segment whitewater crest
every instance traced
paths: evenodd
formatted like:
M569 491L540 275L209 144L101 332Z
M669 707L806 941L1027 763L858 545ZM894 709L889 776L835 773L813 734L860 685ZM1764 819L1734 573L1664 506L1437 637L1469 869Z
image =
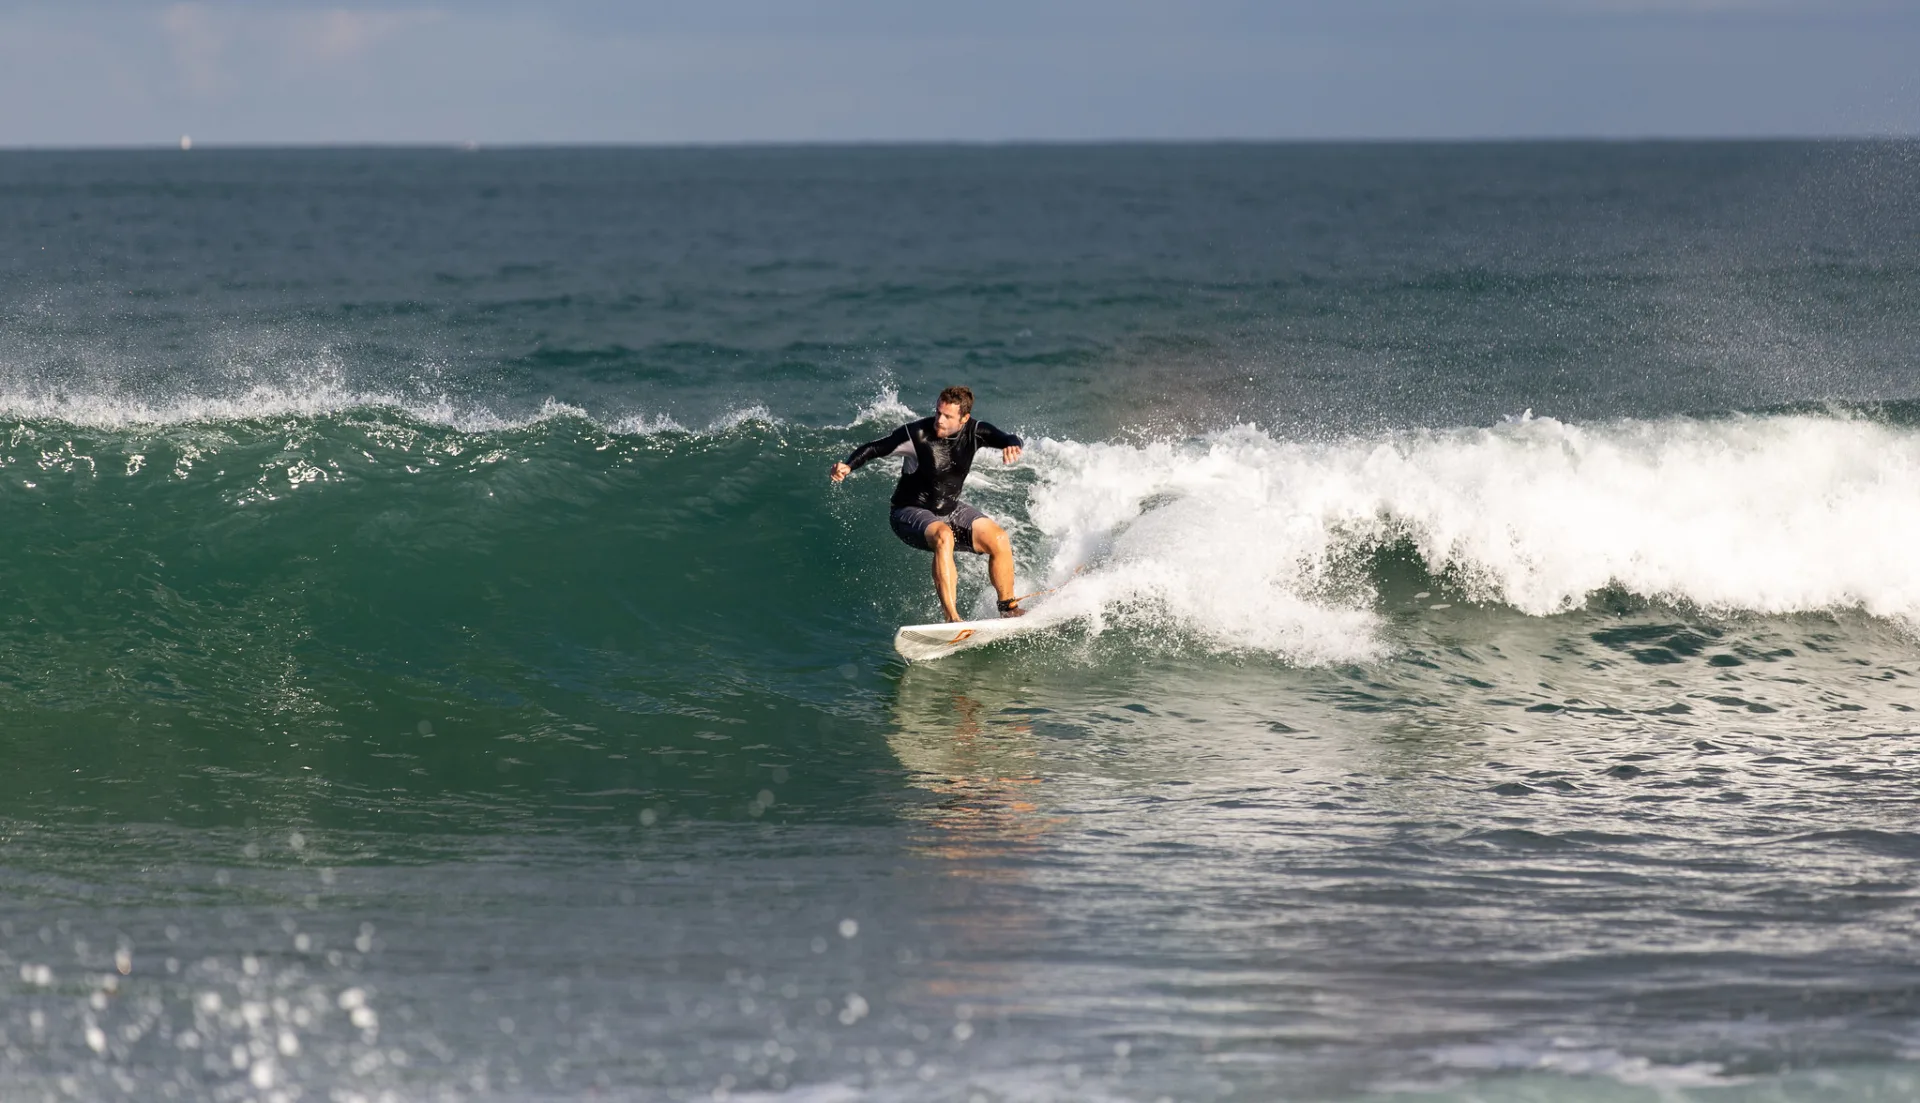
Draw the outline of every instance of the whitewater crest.
M1070 593L1096 625L1115 614L1164 621L1227 648L1269 651L1305 663L1365 660L1385 651L1376 594L1353 586L1354 561L1383 546L1408 545L1465 600L1503 604L1535 617L1567 612L1609 587L1718 614L1781 614L1852 608L1920 625L1920 433L1862 418L1774 415L1573 425L1542 417L1516 419L1491 428L1409 432L1337 442L1291 442L1246 425L1189 441L1136 445L1046 440L1032 454L1040 475L1029 499L1029 517L1050 546L1054 578L1091 563Z
M308 378L235 388L224 394L151 398L119 393L97 393L40 387L0 388L0 418L24 422L51 422L75 428L115 432L298 419L313 420L364 411L391 411L420 424L466 433L512 432L560 421L579 421L616 436L719 435L751 428L785 424L762 404L725 411L702 427L687 425L667 414L644 412L597 416L586 408L548 396L522 413L502 413L481 402L464 402L445 394L406 394L395 391L352 387L324 372Z
M896 384L887 383L880 386L869 400L860 406L851 422L838 428L850 429L877 424L896 425L918 419L921 415L900 400Z

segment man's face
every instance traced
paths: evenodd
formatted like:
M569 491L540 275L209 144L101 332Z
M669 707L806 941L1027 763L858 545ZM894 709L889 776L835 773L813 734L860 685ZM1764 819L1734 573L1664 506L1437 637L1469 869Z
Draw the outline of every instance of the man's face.
M955 436L969 419L969 415L963 414L958 403L947 402L939 404L937 408L936 433L940 438L949 438Z

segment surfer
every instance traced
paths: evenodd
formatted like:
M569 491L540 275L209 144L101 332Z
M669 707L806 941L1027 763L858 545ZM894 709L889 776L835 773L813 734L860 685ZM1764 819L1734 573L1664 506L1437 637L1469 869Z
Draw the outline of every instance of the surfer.
M937 594L948 622L962 621L956 603L955 548L989 556L989 575L999 599L996 605L1003 617L1021 615L1014 589L1014 560L1010 538L998 524L959 497L977 449L1001 449L1004 463L1016 463L1024 445L1019 437L972 418L973 394L966 386L950 386L938 395L936 415L905 424L884 438L859 446L845 461L834 463L829 475L836 484L865 463L884 456L903 456L902 472L891 499L891 529L905 544L934 553L932 572Z

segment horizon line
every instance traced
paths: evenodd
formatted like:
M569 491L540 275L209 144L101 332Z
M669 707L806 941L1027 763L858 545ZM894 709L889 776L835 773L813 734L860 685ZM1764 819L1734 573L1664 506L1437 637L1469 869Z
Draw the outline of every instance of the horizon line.
M1193 147L1208 146L1435 146L1553 144L1629 145L1634 144L1834 144L1920 141L1920 133L1886 133L1782 134L1704 134L1580 135L1289 137L916 139L908 138L839 139L744 139L703 141L595 140L527 140L492 142L469 140L211 141L193 139L188 147L181 140L148 143L0 144L1 153L255 152L339 151L358 150L479 152L492 151L609 150L687 151L918 148Z

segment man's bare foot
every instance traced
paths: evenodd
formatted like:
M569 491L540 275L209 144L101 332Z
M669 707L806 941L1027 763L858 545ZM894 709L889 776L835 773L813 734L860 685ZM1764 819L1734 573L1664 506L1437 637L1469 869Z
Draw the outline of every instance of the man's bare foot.
M1026 611L1018 607L1018 599L1003 599L996 604L1002 618L1024 616Z

